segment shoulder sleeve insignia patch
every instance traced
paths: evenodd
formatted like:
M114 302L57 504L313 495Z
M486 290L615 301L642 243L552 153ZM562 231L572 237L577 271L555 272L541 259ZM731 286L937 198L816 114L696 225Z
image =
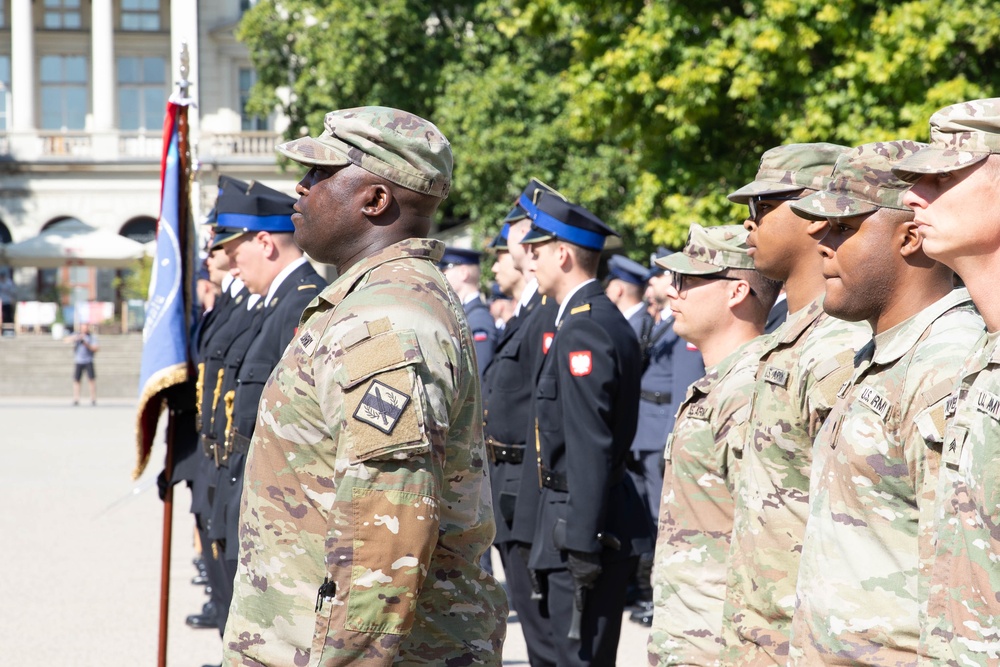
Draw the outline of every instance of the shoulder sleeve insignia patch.
M377 380L372 380L360 402L353 416L357 420L367 423L387 434L391 433L410 400L409 396Z
M592 370L592 355L590 351L576 351L569 354L570 371L573 376L585 376L590 374Z
M686 342L686 349L689 351L699 351L697 346L689 342Z
M474 342L485 342L489 340L489 335L487 331L483 330L477 330L473 332L473 338Z
M555 332L544 332L542 336L542 350L543 354L547 354L550 348L554 338Z

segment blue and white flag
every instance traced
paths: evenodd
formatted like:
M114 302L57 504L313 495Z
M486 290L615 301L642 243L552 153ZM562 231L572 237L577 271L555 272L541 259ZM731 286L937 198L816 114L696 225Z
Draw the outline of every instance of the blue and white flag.
M165 406L164 392L171 387L187 381L191 377L188 340L194 299L194 245L195 233L191 219L189 201L189 152L187 138L187 101L172 98L167 107L163 136L164 146L161 168L161 206L156 235L156 251L149 290L143 334L143 348L140 374L137 434L138 460L132 478L140 477L148 462L159 418Z

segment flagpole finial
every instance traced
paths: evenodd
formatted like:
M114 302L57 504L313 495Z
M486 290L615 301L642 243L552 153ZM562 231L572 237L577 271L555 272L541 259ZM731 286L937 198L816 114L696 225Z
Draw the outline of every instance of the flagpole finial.
M180 79L177 83L179 87L179 91L182 98L187 98L191 83L188 79L188 75L190 70L190 59L187 41L182 41L180 55Z

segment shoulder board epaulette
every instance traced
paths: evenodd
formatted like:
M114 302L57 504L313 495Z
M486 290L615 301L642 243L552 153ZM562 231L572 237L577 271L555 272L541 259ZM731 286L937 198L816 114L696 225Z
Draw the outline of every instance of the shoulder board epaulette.
M570 314L573 315L580 313L587 312L591 310L591 306L588 302L588 304L584 304L571 309Z
M547 296L543 295L542 297L541 304L544 305L547 303Z
M301 285L297 288L299 291L307 289L316 289L316 285L314 284L309 284L305 285Z

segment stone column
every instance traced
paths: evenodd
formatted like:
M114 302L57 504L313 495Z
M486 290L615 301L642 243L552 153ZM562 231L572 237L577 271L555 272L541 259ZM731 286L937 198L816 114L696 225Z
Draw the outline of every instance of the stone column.
M115 108L116 72L114 56L114 18L112 0L92 0L91 33L91 114L89 120L89 129L91 136L93 159L112 161L118 158L118 136L115 130Z
M35 111L35 62L32 5L32 0L11 0L11 38L12 44L11 73L12 117L10 127L14 132L31 132L36 128Z

